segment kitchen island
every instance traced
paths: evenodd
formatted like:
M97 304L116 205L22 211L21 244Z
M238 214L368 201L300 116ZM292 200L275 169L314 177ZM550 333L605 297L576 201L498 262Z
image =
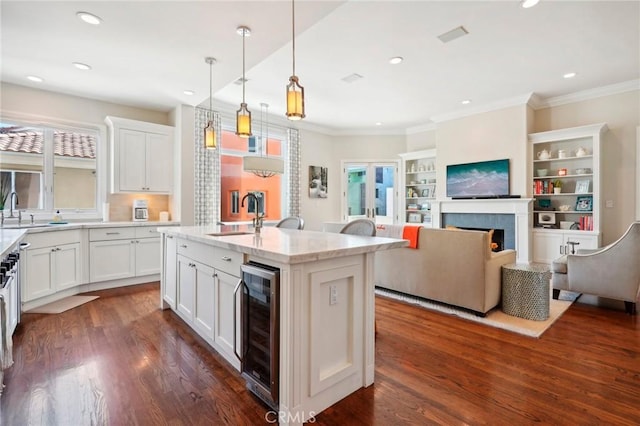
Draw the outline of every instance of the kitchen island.
M374 252L406 246L405 240L264 227L259 235L250 228L239 226L212 226L208 227L170 227L159 230L163 235L163 264L161 284L161 305L174 311L239 371L241 364L236 350L241 340L237 291L241 265L252 261L279 269L279 354L278 417L280 424L301 424L353 392L374 382L374 324L375 304L373 278Z

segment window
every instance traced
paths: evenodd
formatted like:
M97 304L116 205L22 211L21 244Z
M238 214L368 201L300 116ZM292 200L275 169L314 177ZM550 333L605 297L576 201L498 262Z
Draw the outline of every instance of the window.
M261 214L265 214L266 196L265 192L259 191L250 191L250 193L254 194L257 198L249 197L247 199L248 204L247 209L247 213L255 215L256 209L256 199L258 204L258 212Z
M238 137L232 130L223 129L220 146L221 184L221 194L230 194L221 198L221 221L226 222L250 221L255 214L255 202L250 199L246 199L245 208L240 207L243 196L250 192L260 194L258 205L258 211L264 214L266 220L275 221L282 219L282 212L286 210L286 176L278 175L265 179L243 171L243 156L248 155L266 155L278 157L284 157L285 137L270 136L266 144L262 144L262 137L256 136L247 139ZM237 192L237 197L232 193Z
M36 213L40 211L47 214L56 210L65 210L69 213L96 212L98 200L97 167L96 158L99 136L97 131L87 129L54 127L46 125L35 126L4 122L0 124L0 170L3 184L0 190L0 201L4 197L6 191L17 193L18 203L17 208ZM4 203L4 209L9 209L10 203Z

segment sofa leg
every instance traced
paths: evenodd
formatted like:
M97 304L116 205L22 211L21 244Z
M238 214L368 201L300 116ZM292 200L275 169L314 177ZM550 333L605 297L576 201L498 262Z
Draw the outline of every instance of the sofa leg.
M625 301L625 311L627 314L634 315L636 314L636 303L628 301Z
M552 296L554 300L558 300L559 299L560 291L559 289L553 289L553 293Z

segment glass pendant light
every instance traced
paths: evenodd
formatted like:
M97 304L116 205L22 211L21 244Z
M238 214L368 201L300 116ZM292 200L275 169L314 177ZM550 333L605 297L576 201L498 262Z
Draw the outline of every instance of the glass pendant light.
M216 131L213 124L214 116L213 118L212 103L212 66L216 63L216 59L212 57L206 57L205 62L209 64L210 68L210 85L209 108L208 115L207 117L208 121L207 125L204 130L204 145L206 149L216 149L217 147Z
M252 136L251 127L251 112L247 109L247 105L245 101L245 37L250 36L251 30L245 26L241 26L237 28L237 33L242 36L243 42L243 59L242 82L242 102L238 111L237 109L236 124L236 135L245 138Z
M286 88L287 94L287 110L286 115L289 120L300 120L305 118L304 95L304 88L300 85L295 72L295 1L292 0L292 55L293 71L292 75L289 79L289 83Z
M259 147L260 156L245 156L243 159L243 171L252 173L256 176L264 178L268 178L276 175L284 173L284 161L280 158L265 156L261 154L267 154L268 140L268 104L264 103L261 103L261 143ZM263 126L266 122L266 132Z

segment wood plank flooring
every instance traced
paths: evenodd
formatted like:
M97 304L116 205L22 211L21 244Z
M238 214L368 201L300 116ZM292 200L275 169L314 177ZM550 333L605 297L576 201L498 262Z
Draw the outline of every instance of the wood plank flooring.
M401 425L436 424L457 425L595 424L640 425L640 316L576 303L538 340L379 297L376 301L377 328L375 384L350 396L314 417L317 425ZM159 310L159 283L91 293L101 298L59 315L25 314L14 338L14 366L5 373L5 390L0 401L0 424L9 426L36 425L268 425L267 409L246 391L239 374L201 340L172 312Z

